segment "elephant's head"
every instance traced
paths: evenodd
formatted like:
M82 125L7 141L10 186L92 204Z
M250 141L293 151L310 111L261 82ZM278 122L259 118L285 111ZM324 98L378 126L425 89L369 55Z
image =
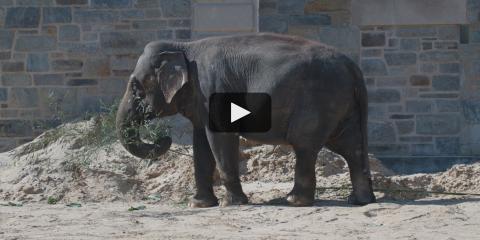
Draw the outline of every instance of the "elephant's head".
M121 143L131 154L141 158L154 158L163 154L168 150L172 142L170 137L164 137L157 140L152 144L144 142L140 139L139 129L146 120L156 117L160 117L172 115L177 113L177 107L175 103L175 97L177 93L188 81L187 62L183 51L162 51L157 48L147 46L144 52L140 57L133 73L130 77L127 88L119 107L116 118L116 123L117 133Z

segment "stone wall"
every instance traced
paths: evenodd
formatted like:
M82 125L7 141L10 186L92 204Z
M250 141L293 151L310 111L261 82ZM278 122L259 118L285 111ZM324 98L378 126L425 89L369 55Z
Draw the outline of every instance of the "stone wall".
M76 115L98 110L100 101L108 103L121 95L124 90L127 78L144 46L149 41L163 39L189 40L191 33L191 5L190 0L13 0L0 0L0 151L5 150L29 140L49 126L56 125L59 117L51 114L60 112L66 115Z
M461 133L466 130L461 109L461 86L462 80L459 47L459 26L449 25L448 26L394 27L365 27L361 29L361 58L360 63L366 79L369 90L369 138L371 151L380 156L425 156L468 155L468 149L461 149L462 140Z
M399 26L386 24L374 26L359 26L352 22L352 15L358 14L352 6L352 1L359 5L360 0L261 0L260 5L260 31L267 31L297 35L320 41L335 46L358 62L364 72L369 92L369 137L370 151L395 170L407 172L417 168L423 171L436 171L456 162L465 162L477 160L480 153L480 100L480 44L479 0L467 0L467 24L423 25L409 25ZM428 14L418 13L425 19ZM440 21L437 13L434 21Z
M110 102L124 90L127 78L144 46L148 41L162 39L186 40L203 36L238 33L258 29L262 32L275 32L302 36L335 46L358 62L364 72L369 92L369 130L370 150L396 170L415 169L433 171L443 168L448 164L475 160L480 154L480 0L461 0L466 7L466 17L462 18L463 10L455 8L456 17L442 19L442 15L432 14L432 19L423 11L411 12L424 22L443 23L426 25L393 25L389 23L365 26L351 20L358 15L358 9L351 6L366 0L258 0L147 0L0 0L0 151L30 139L48 126L56 123L52 118L52 109L59 108L63 113L72 115L98 109L100 100ZM410 8L417 1L405 0ZM218 21L210 15L217 12ZM373 3L383 1L367 0ZM373 10L376 4L369 4ZM200 19L195 26L194 19Z

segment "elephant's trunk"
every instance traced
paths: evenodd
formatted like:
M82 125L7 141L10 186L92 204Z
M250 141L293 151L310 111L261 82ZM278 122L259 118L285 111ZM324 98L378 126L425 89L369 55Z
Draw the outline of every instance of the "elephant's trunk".
M135 90L131 80L128 85L127 90L120 104L116 119L116 128L118 137L122 145L133 155L142 158L155 158L165 153L169 149L172 142L170 137L166 137L156 140L154 144L149 144L142 141L140 137L139 129L145 121L145 113L140 104L139 95Z

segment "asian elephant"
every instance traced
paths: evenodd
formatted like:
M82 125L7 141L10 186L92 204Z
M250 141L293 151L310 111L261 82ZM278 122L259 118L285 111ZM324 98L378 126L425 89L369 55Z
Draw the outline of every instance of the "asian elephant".
M116 125L121 144L132 154L141 158L153 158L167 152L172 140L166 136L152 144L144 142L140 138L138 128L147 119L172 115L179 113L191 121L193 128L193 145L196 193L189 203L190 207L211 207L219 204L213 190L213 178L215 167L219 169L220 177L226 189L226 195L220 202L220 206L247 204L248 200L242 189L239 177L239 135L260 143L291 145L296 155L294 186L286 198L291 206L307 206L313 204L316 185L315 166L317 154L324 146L344 157L348 164L353 190L348 199L349 203L363 205L376 201L372 188L367 148L367 93L361 70L352 60L326 45L298 37L267 33L215 37L189 42L154 41L146 46L130 78L117 114ZM272 121L270 131L259 133L235 133L213 132L208 125L209 99L210 95L217 92L262 92L271 95Z

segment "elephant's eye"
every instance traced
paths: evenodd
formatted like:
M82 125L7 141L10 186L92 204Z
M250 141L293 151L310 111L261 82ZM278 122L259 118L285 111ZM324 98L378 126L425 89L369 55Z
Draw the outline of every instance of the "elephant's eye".
M155 80L156 78L154 76L150 76L146 78L145 77L144 86L146 92L151 91L155 88L155 83L156 85Z

